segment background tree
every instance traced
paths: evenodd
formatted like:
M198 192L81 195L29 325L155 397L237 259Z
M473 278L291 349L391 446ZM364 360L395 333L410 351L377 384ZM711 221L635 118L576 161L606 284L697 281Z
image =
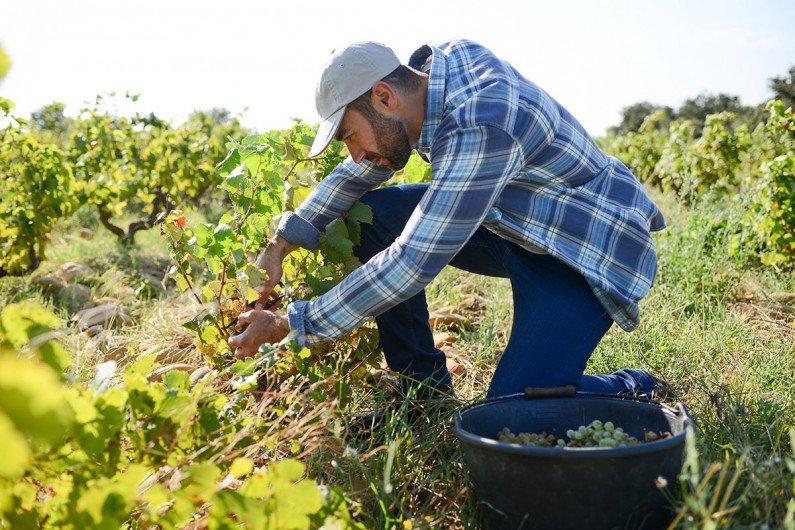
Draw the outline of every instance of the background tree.
M625 134L639 131L645 119L652 114L660 110L664 111L665 118L661 118L655 121L655 127L659 130L666 130L674 116L673 108L658 105L648 102L639 102L622 109L622 122L616 127L610 128L610 132L614 134Z
M780 100L783 104L785 108L795 107L795 65L789 69L789 78L783 77L775 77L770 80L770 87L775 93L775 98Z
M32 130L38 133L50 143L54 143L63 149L67 146L67 141L70 133L74 127L74 119L66 116L64 112L66 105L61 102L53 102L38 109L32 112L29 124Z
M740 115L744 110L740 102L739 97L721 93L717 95L703 93L694 98L687 99L683 105L677 110L676 117L679 120L689 120L694 128L694 132L697 138L700 136L704 126L706 117L712 114L717 114L723 112L730 112L736 115Z

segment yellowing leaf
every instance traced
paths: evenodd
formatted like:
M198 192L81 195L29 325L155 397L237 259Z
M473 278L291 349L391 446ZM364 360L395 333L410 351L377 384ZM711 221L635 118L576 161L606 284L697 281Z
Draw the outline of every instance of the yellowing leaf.
M0 408L24 435L49 444L57 443L61 439L71 422L72 416L71 408L65 400L60 381L54 371L49 367L29 360L3 355L0 359Z
M2 447L3 455L0 459L0 477L10 479L16 479L22 476L27 469L31 459L32 453L24 436L15 427L9 418L0 411L0 447Z
M235 478L239 478L250 473L253 469L253 460L246 458L236 458L230 467L229 473Z

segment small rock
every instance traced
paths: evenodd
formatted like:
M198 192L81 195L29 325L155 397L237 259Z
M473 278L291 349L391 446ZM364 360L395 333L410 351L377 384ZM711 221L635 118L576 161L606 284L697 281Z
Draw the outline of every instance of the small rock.
M443 324L452 330L457 330L469 327L469 322L463 317L449 313L435 311L429 314L429 323L432 329Z
M90 288L81 284L74 284L70 285L67 285L59 291L58 295L65 304L80 307L84 307L88 305L91 299L92 294Z
M458 306L452 304L448 304L436 310L437 311L434 312L451 314L458 315L460 311Z
M118 306L121 301L116 298L107 296L105 297L101 297L94 300L94 305L97 306L109 305L110 306Z
M453 344L457 342L457 338L449 333L445 332L441 332L433 335L435 347L440 348L447 345Z
M135 292L133 288L129 286L125 285L121 285L113 289L113 296L118 299L126 299L135 298Z
M128 355L129 349L125 346L117 346L119 347L112 348L107 351L104 356L104 361L114 360L115 361L120 361Z
M795 305L795 293L783 292L778 292L771 295L772 299L782 304Z
M195 370L190 374L189 378L191 385L194 385L203 379L210 374L212 370L207 366L201 366Z
M31 281L32 284L36 286L44 289L50 291L58 292L67 286L67 283L62 279L58 277L50 276L40 276L42 277L33 278Z
M101 333L104 329L103 326L98 324L99 325L94 325L89 327L85 329L85 335L88 337L92 338L96 336Z
M68 282L70 283L93 276L95 272L90 266L77 262L69 262L64 264L61 268L62 273Z
M446 364L449 372L454 375L459 376L466 374L466 367L463 365L454 361L448 359Z
M108 328L114 325L121 326L132 324L132 319L114 304L107 304L85 309L77 313L72 319L80 330L85 330L97 326L104 328Z

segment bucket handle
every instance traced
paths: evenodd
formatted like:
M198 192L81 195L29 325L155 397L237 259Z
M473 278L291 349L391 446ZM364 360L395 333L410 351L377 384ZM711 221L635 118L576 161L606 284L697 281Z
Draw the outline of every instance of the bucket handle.
M526 399L554 398L565 397L571 397L575 395L576 390L573 385L563 385L565 386L551 387L526 387L524 390L524 395Z

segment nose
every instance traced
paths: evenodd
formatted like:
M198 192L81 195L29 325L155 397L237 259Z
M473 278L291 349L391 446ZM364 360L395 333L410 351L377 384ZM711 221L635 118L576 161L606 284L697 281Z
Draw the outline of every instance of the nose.
M347 145L349 152L355 163L359 164L365 158L366 154L365 150L356 145L349 143Z

